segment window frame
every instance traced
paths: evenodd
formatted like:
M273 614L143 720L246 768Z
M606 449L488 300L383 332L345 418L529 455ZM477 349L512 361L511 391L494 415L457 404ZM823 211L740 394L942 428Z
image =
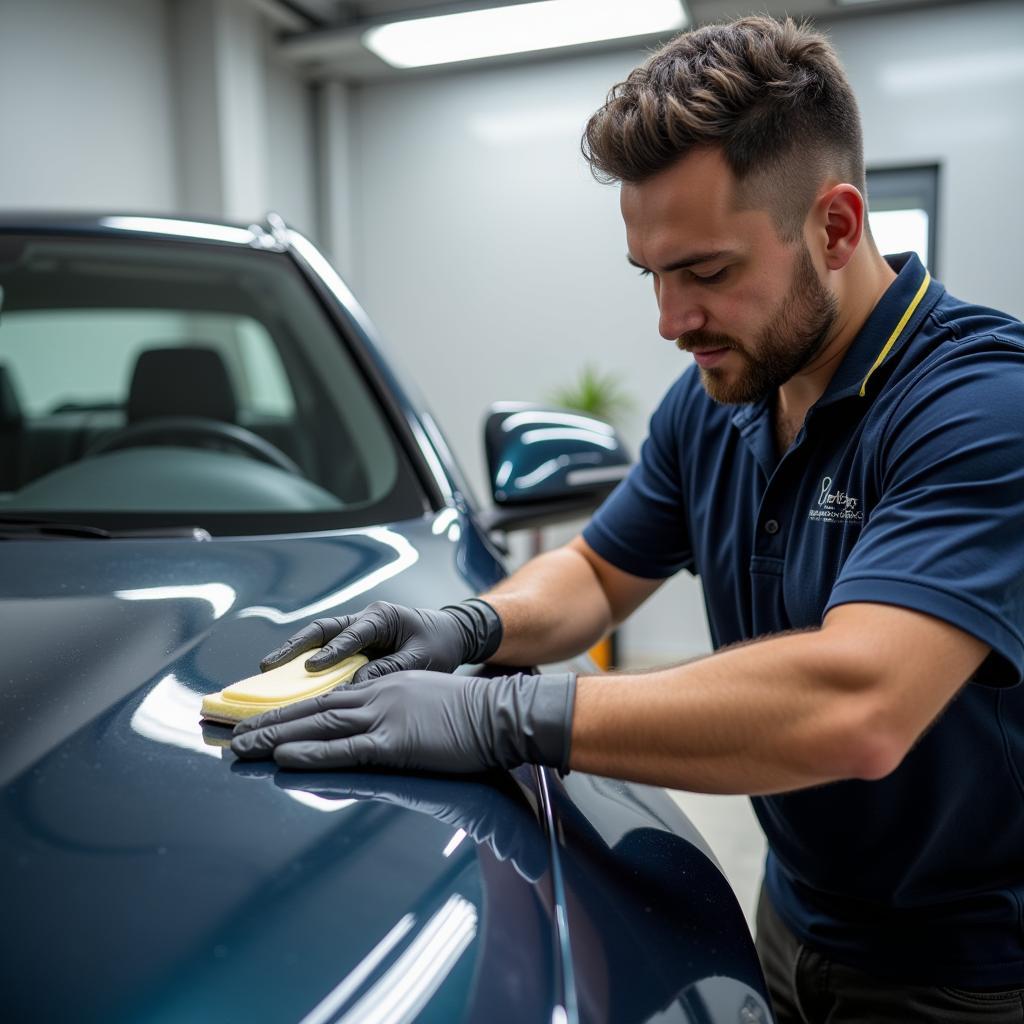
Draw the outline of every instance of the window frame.
M923 209L928 216L927 257L926 265L934 277L939 273L938 226L941 168L939 163L871 167L866 170L867 199L869 212L886 212L892 210ZM897 200L910 200L910 202L896 205Z

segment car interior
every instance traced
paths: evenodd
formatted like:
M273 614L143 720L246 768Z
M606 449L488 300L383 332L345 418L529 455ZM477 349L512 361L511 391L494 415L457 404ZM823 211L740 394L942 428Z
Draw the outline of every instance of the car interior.
M386 496L395 485L400 455L386 420L349 354L286 256L190 246L42 238L0 245L0 250L0 404L0 509L241 510L317 511L364 506Z

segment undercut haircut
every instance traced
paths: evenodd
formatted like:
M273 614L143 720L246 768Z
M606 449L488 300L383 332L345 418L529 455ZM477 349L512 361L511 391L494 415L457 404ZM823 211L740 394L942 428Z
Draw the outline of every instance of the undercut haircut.
M788 19L754 16L688 31L674 38L610 90L605 104L588 120L581 148L594 176L601 182L642 183L698 148L719 148L738 183L741 207L768 209L783 241L796 242L821 183L829 176L853 185L866 197L861 124L855 97L836 53L822 34Z

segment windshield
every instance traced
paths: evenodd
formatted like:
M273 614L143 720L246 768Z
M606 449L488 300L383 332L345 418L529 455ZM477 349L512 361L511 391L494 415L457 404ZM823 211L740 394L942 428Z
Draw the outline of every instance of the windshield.
M333 324L288 254L178 241L9 236L0 236L0 516L28 514L110 525L189 523L216 533L264 533L357 526L420 515L425 505L413 473L375 397Z

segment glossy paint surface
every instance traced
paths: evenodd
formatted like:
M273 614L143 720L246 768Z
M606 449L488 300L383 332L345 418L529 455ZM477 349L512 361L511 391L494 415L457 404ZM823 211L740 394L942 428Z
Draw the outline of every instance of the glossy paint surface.
M574 772L562 778L548 776L546 787L559 825L557 858L573 955L574 985L580 1020L589 1024L650 1021L678 1024L712 1021L764 1024L772 1019L759 964L741 911L707 844L663 790Z
M568 497L575 493L598 489L607 491L627 474L631 461L614 428L598 419L578 412L527 406L520 403L507 403L496 408L488 418L485 428L487 457L494 499L501 504L542 501Z
M283 773L268 765L238 764L227 748L229 729L199 723L201 696L255 670L258 657L312 616L352 610L378 598L425 604L467 595L465 521L444 518L336 535L211 541L16 541L0 545L0 642L5 653L0 742L4 787L0 815L0 881L8 938L0 969L5 1004L17 1020L301 1020L349 978L339 1009L371 1021L380 1005L405 991L396 1013L421 1005L422 1019L444 1021L519 1004L544 1017L555 1003L546 840L524 790L506 776L484 781Z

